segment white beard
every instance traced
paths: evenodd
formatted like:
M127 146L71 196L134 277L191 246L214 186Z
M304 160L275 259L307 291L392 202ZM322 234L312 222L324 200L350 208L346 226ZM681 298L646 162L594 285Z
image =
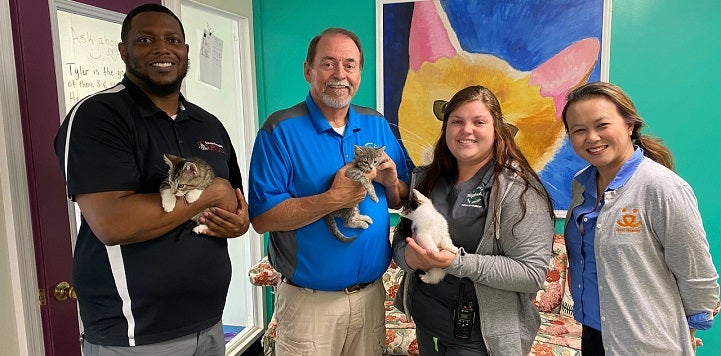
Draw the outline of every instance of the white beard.
M336 109L340 109L349 106L352 98L352 96L349 96L345 99L338 99L332 96L325 93L322 93L322 99L325 104L330 107Z

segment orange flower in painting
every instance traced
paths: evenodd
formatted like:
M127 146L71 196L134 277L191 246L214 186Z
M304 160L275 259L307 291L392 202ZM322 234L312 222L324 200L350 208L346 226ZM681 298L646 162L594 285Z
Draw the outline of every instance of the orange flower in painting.
M537 356L553 356L553 350L551 346L547 344L539 343L535 343L532 347L532 354L536 355Z

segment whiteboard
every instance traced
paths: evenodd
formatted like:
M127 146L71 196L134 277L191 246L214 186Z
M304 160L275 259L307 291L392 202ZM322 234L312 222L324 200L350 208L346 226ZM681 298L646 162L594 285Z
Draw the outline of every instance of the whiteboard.
M113 86L122 80L125 70L125 65L120 56L118 49L120 38L122 15L118 14L117 21L98 18L89 13L80 13L75 9L65 9L58 6L57 15L58 36L60 53L60 61L58 70L62 78L61 83L66 113L73 105L88 95Z

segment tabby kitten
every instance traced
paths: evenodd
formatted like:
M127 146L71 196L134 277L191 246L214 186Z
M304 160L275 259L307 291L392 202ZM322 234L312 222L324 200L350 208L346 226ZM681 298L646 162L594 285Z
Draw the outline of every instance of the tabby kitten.
M193 203L199 198L204 189L208 187L215 176L212 167L200 158L191 158L187 159L169 154L163 154L164 161L169 165L168 176L160 185L160 192L162 200L162 205L165 212L170 212L174 209L176 202L176 197L184 197L187 203ZM199 223L199 219L202 215L202 211L191 219L199 224L192 230L197 234L202 234L209 228L205 225Z
M415 237L414 238L417 244L425 249L438 252L441 248L455 253L459 250L453 243L448 230L448 225L446 219L435 208L430 200L415 189L413 189L409 200L402 208L399 215L412 221L411 229ZM432 268L420 276L422 281L429 284L436 284L443 280L446 274L444 270L440 268Z
M366 173L370 172L380 164L384 153L384 147L377 148L354 145L354 158L350 167L345 172L346 177L355 182L360 182L364 186L372 200L377 203L378 201L373 184L366 176ZM324 217L325 222L331 232L342 242L349 242L354 240L357 236L348 237L342 234L338 228L335 220L336 216L342 219L344 226L351 228L359 228L366 229L372 222L371 216L361 215L359 209L358 205L351 208L346 208L340 209L329 214Z

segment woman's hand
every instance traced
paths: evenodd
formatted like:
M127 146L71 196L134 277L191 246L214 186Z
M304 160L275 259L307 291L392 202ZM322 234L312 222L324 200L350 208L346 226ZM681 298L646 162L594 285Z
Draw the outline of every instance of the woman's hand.
M690 329L690 333L691 343L692 349L695 351L697 347L703 346L703 343L701 338L696 338L695 335L696 330L694 329Z
M445 268L449 266L455 258L456 254L447 250L441 250L436 252L422 248L411 236L406 238L407 245L405 249L405 255L406 263L410 268L419 269L423 271L427 271L432 268Z

